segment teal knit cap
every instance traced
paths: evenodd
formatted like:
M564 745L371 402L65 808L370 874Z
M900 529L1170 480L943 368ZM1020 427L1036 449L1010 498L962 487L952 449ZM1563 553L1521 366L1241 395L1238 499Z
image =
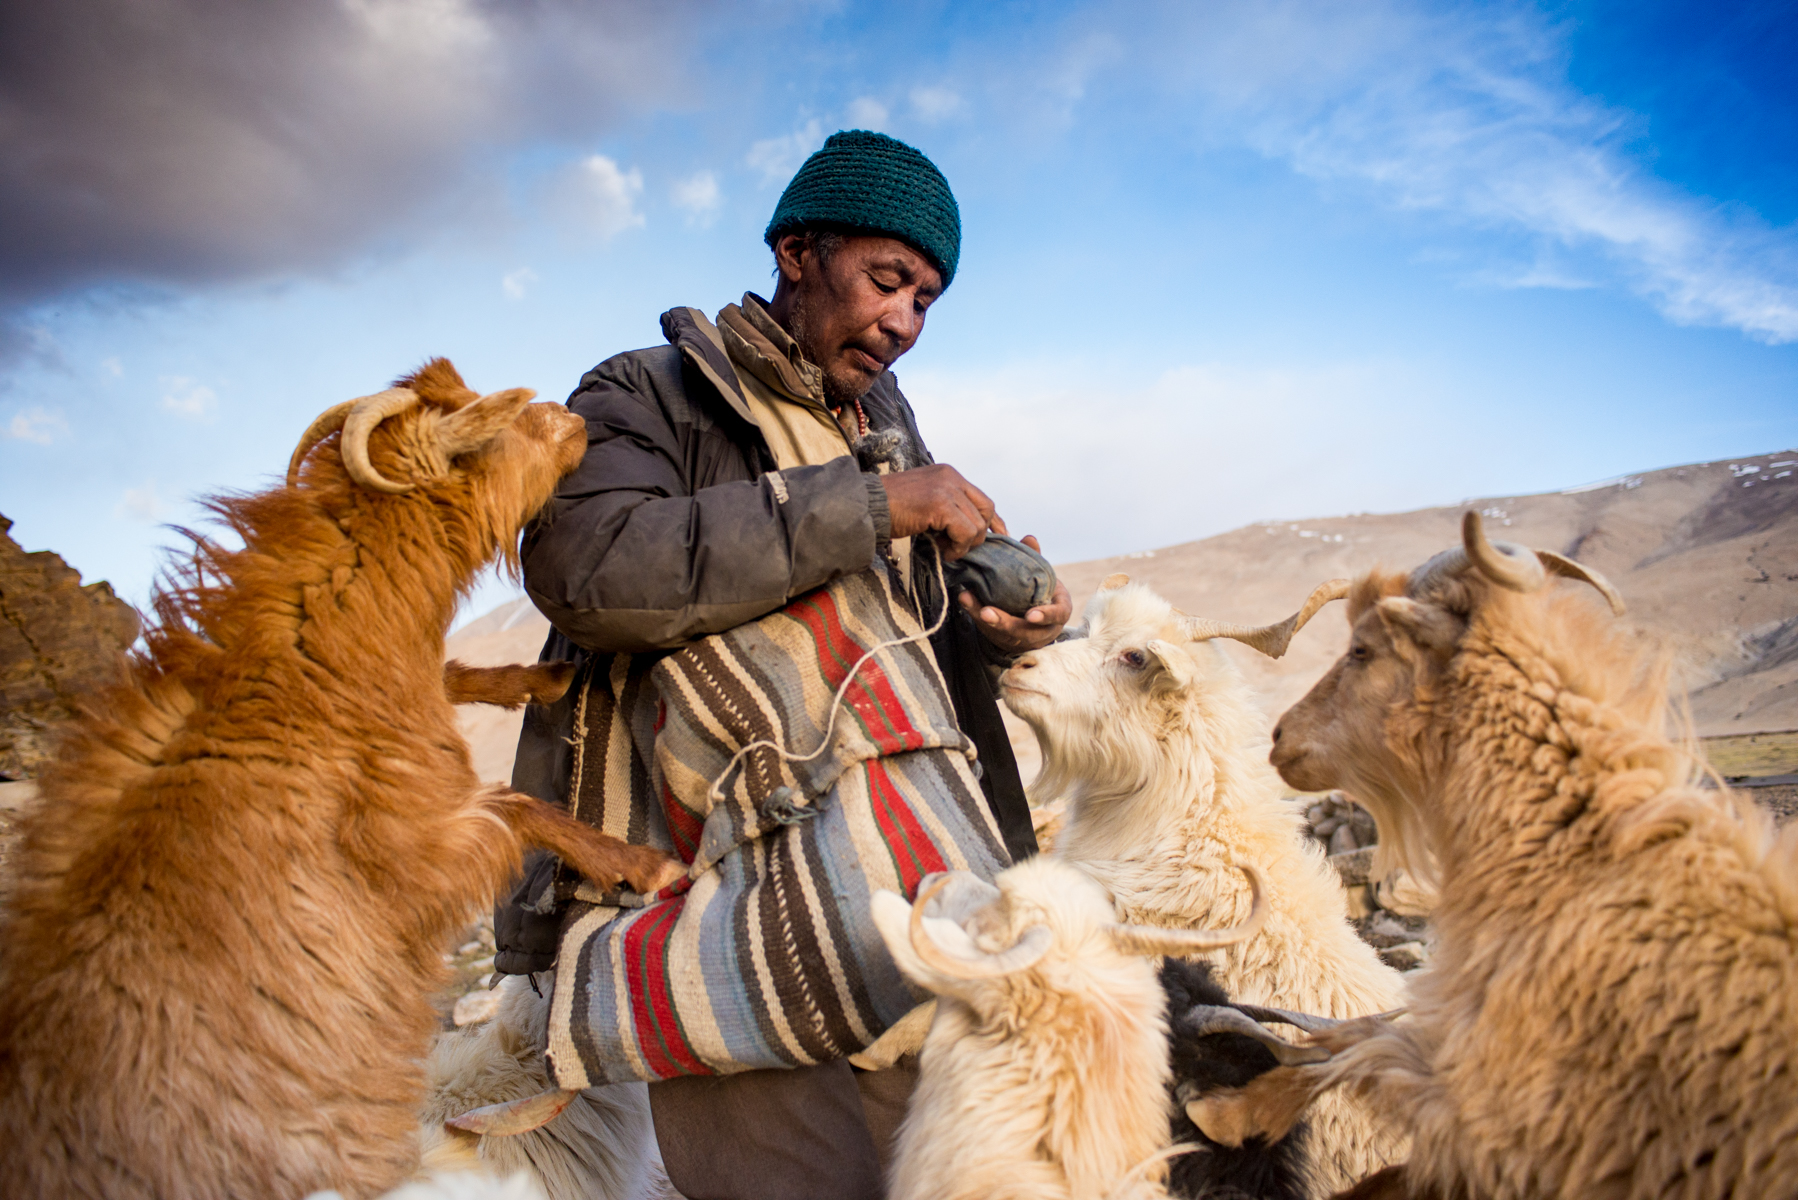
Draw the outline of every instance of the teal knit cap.
M958 266L961 231L959 209L946 179L924 153L877 131L852 130L837 132L805 162L784 191L764 235L771 249L781 236L804 228L821 227L889 235L911 244L937 267L947 288Z

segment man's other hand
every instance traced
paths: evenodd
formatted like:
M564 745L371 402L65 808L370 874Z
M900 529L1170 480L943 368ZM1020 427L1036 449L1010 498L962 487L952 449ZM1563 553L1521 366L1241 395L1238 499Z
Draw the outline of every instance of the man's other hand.
M981 607L971 593L965 590L959 594L959 602L974 618L976 626L985 637L998 648L1012 654L1020 654L1049 645L1060 635L1071 616L1071 597L1064 583L1057 579L1055 590L1047 604L1031 608L1021 619L992 606ZM1020 541L1040 553L1040 545L1034 536L1026 536Z
M937 532L946 559L956 560L984 541L987 532L1007 533L1006 525L998 516L991 500L950 465L937 464L880 476L887 494L892 537L896 539Z

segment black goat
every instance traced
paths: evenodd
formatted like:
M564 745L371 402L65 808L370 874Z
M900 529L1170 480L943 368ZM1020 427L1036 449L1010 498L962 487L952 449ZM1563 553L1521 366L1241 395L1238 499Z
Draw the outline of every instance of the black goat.
M1235 1148L1210 1141L1187 1116L1186 1104L1206 1094L1240 1086L1278 1065L1274 1053L1260 1041L1240 1033L1205 1031L1206 1011L1233 1006L1206 964L1168 957L1159 976L1167 996L1172 1076L1171 1139L1203 1147L1171 1160L1167 1186L1171 1195L1188 1200L1305 1200L1313 1189L1308 1146L1309 1130L1303 1121L1272 1146L1257 1136Z

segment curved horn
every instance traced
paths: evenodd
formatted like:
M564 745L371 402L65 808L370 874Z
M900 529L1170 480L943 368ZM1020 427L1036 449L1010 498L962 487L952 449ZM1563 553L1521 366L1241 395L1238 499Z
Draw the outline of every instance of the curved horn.
M912 906L909 929L913 950L928 967L951 979L972 980L1002 977L1030 967L1046 954L1052 942L1052 933L1045 925L1032 925L1013 946L1002 952L972 959L950 954L940 946L922 925L925 905L949 882L950 876L944 876L920 894Z
M1490 580L1508 589L1520 592L1536 591L1545 584L1547 573L1538 555L1513 543L1489 541L1484 533L1482 520L1478 511L1469 510L1463 518L1463 545L1468 561Z
M299 470L306 456L314 446L332 433L341 429L348 414L354 407L357 401L347 401L334 406L315 418L300 440L290 459L286 480L288 487L297 485Z
M1195 617L1183 617L1181 623L1182 634L1189 640L1198 641L1221 637L1241 641L1273 659L1284 655L1292 637L1327 603L1347 596L1351 584L1348 579L1337 578L1318 585L1295 614L1280 623L1257 627L1226 623Z
M1625 602L1615 588L1598 572L1565 556L1549 551L1537 550L1536 555L1548 573L1588 583L1603 595L1615 616L1623 616L1626 612Z
M1114 943L1122 952L1150 956L1174 955L1185 956L1232 945L1244 941L1259 931L1269 912L1260 872L1250 864L1237 864L1246 877L1251 891L1251 911L1248 917L1236 926L1222 930L1184 930L1135 925L1111 925L1108 931Z
M1190 1035L1197 1037L1217 1033L1233 1033L1253 1038L1267 1047L1282 1066L1294 1066L1327 1061L1332 1053L1322 1046L1299 1046L1284 1040L1238 1009L1226 1006L1198 1005L1189 1010L1186 1019L1194 1024Z
M1289 1024L1311 1034L1325 1032L1341 1024L1341 1020L1258 1005L1239 1003L1232 1007L1258 1022L1271 1022Z
M341 452L345 468L354 482L368 489L388 494L398 494L413 490L412 483L398 484L386 479L371 464L368 454L368 438L382 421L419 403L419 396L408 388L393 388L386 391L357 399L344 419Z

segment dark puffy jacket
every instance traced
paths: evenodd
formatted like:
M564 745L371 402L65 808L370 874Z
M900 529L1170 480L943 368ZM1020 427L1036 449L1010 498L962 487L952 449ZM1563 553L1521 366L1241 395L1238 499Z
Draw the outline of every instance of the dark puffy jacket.
M567 404L588 422L589 446L581 465L563 481L553 502L523 537L526 592L554 625L541 658L582 662L595 655L660 655L699 638L759 618L832 579L865 568L890 531L883 488L850 457L780 472L788 495L780 502L767 475L777 467L737 388L735 370L697 324L704 317L684 307L662 315L668 345L619 354L585 374ZM978 747L983 789L1014 862L1037 850L1029 809L993 692L983 638L958 606L932 642L961 726ZM496 910L497 969L510 974L545 970L553 965L559 928L552 862L540 855L527 863L525 879ZM556 804L564 804L572 770L573 691L558 704L527 707L513 775L513 787ZM926 462L930 459L894 375L887 371L861 400L872 430L902 428Z

